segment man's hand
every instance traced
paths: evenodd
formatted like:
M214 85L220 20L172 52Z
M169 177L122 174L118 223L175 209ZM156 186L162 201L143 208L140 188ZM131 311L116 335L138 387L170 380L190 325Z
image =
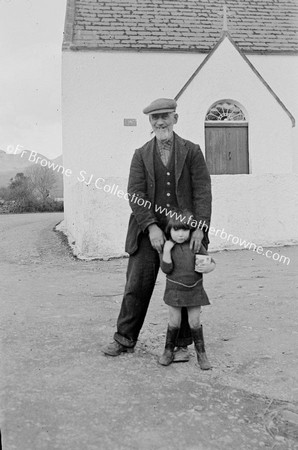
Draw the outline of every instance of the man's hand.
M165 240L165 236L163 232L156 224L151 224L153 225L149 225L148 229L149 233L149 237L152 247L160 253L162 252L163 246Z
M169 240L165 242L163 249L163 258L162 258L165 263L169 263L170 264L172 263L171 252L171 251L175 244L176 243L171 240Z
M202 238L203 240L204 235L203 231L201 229L197 228L192 234L190 242L190 249L194 251L194 253L197 253L199 250L201 246Z
M175 243L174 241L170 240L169 240L165 242L163 250L165 254L165 252L170 252L173 247L174 247Z

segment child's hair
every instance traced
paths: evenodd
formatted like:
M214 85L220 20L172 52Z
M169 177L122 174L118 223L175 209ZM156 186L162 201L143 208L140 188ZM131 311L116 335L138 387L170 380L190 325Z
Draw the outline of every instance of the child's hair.
M167 237L170 237L170 232L173 227L175 230L184 229L192 231L196 228L191 225L191 224L194 220L192 213L188 210L184 209L175 208L171 209L171 213L168 217L167 219L167 223L165 231Z

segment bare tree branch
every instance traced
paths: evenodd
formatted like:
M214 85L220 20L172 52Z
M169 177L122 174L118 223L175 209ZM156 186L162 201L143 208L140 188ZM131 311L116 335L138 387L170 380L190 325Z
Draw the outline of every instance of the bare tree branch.
M26 171L26 175L30 178L33 188L35 192L36 196L40 197L44 202L49 195L51 190L55 185L57 181L57 176L52 170L47 167L43 167L39 165L35 165L30 167Z

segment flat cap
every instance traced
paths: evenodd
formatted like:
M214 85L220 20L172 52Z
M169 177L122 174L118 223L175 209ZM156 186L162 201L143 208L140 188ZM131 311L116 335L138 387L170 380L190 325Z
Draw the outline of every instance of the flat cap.
M143 113L146 114L154 114L168 112L172 112L176 111L177 103L174 99L159 98L159 99L154 100L150 105L143 109Z

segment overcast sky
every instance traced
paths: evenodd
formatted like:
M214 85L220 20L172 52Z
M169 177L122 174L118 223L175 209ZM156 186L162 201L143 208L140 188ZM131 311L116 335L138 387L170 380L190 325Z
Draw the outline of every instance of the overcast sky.
M0 0L0 128L0 149L7 151L7 145L20 145L29 150L37 151L50 158L56 157L62 153L61 119L61 51L66 4L66 0Z

